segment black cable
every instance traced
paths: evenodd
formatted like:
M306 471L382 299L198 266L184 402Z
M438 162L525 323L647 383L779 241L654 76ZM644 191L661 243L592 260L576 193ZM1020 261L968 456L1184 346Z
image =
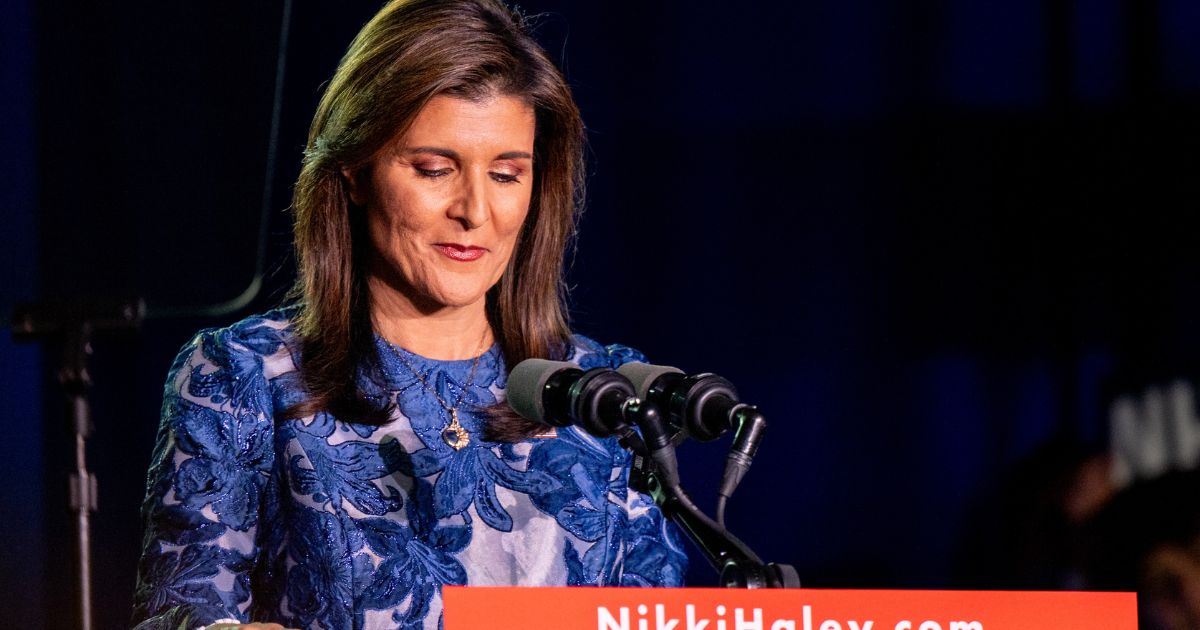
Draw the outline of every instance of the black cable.
M271 205L273 196L281 122L281 115L293 0L284 0L279 35L272 106L265 164L265 176L260 209L260 221L254 274L248 286L236 297L217 304L151 308L146 316L151 318L200 316L207 317L218 317L234 313L246 307L261 292L266 264L266 252L269 232Z

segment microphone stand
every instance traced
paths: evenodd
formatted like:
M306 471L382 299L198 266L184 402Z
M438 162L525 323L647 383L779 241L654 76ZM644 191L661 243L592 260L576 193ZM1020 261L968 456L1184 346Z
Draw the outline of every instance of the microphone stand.
M618 436L620 444L635 455L629 486L650 494L665 515L679 525L699 548L719 575L721 586L735 588L776 588L801 586L797 572L790 565L766 564L744 544L697 507L680 485L675 447L685 433L673 426L673 435L655 403L635 396L633 384L618 371L597 367L586 371L573 364L539 359L527 359L516 366L508 376L509 405L522 416L555 426L577 425L596 437ZM737 435L730 456L734 474L722 485L721 496L728 496L750 462L766 424L760 413L748 404L737 415Z
M690 498L679 482L676 461L676 440L666 435L664 424L653 404L644 402L629 409L642 432L647 446L647 455L636 454L631 484L649 493L665 515L678 525L699 549L719 575L719 586L729 588L800 588L798 572L790 565L763 562L749 547L703 512Z
M140 325L145 311L144 303L138 300L129 302L84 304L40 304L19 306L14 313L12 329L16 341L58 338L62 341L62 360L57 376L66 396L67 407L74 433L74 452L75 470L70 477L70 507L76 519L76 555L78 564L80 629L92 630L90 515L97 510L97 479L86 467L86 442L93 429L88 393L92 383L87 367L92 333L101 330L135 329Z

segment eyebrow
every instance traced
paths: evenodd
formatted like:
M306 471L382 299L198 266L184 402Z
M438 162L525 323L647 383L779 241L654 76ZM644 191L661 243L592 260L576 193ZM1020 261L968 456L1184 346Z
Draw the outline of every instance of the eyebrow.
M460 156L457 152L450 149L435 147L414 147L403 150L404 154L430 154L437 155L451 159L459 160ZM528 152L522 151L508 151L498 155L495 159L505 160L508 159L532 159L532 155Z

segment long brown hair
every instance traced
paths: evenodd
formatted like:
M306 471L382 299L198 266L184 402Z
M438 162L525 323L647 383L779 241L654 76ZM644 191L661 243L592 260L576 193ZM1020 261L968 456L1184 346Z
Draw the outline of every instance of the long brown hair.
M361 370L378 369L365 269L369 246L363 213L351 207L343 170L356 170L405 132L417 114L437 94L476 100L497 94L524 99L535 110L534 187L528 216L502 278L487 294L488 319L509 367L530 357L559 358L570 343L562 276L564 253L573 235L583 187L583 126L571 93L559 71L529 34L523 17L497 0L392 0L355 37L322 97L311 125L303 166L294 191L295 238L299 275L293 294L304 304L295 324L301 343L301 369L309 398L287 412L292 417L324 410L346 420L375 424L386 422L388 409L363 397L356 381ZM514 442L533 433L540 427L515 415L505 404L490 409L489 438Z

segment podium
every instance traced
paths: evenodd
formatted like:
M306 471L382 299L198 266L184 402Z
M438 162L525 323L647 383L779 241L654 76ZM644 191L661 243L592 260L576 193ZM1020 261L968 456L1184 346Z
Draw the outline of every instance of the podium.
M509 587L447 587L443 589L445 630L879 630L1137 630L1136 597L1135 593L1081 592L838 590L830 589L604 588L568 587L532 588Z

